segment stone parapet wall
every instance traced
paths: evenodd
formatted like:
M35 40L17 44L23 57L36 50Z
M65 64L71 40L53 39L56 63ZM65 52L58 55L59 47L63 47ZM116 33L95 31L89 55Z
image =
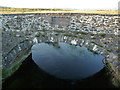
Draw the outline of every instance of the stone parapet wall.
M24 30L22 31L29 30L73 30L87 32L99 33L114 34L118 34L118 17L116 14L115 16L111 15L101 15L77 14L22 14L15 14L11 15L3 15L1 16L2 20L2 29L6 31L11 30Z

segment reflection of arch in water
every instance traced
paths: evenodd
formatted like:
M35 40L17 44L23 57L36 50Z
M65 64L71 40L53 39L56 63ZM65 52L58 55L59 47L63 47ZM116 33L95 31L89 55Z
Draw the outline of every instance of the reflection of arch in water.
M69 35L69 37L62 35L57 35L57 36L49 34L50 35L47 35L43 37L42 35L39 37L37 37L33 38L37 40L37 43L46 42L65 42L71 44L78 45L79 46L83 46L87 48L95 53L102 54L100 55L106 56L108 54L107 51L104 50L104 48L98 46L93 43L91 43L91 42L87 40L81 39L75 37L74 39L74 37L70 37Z

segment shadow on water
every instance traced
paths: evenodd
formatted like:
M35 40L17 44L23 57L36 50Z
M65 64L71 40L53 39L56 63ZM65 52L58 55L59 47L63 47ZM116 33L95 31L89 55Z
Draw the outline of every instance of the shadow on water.
M114 88L114 85L113 87L110 81L111 76L108 73L106 68L104 68L99 72L95 74L95 75L80 81L80 80L75 81L71 80L64 80L56 78L50 75L43 71L36 65L32 59L32 53L23 63L19 69L10 77L6 80L7 81L3 83L3 89L6 88Z

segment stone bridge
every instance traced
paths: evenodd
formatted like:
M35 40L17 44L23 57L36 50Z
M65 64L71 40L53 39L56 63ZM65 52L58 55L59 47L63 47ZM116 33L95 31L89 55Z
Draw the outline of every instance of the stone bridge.
M25 59L30 55L32 46L37 43L48 42L65 42L77 45L83 46L94 52L102 55L105 56L105 60L103 61L110 71L114 77L112 79L114 85L118 86L120 83L120 62L118 56L119 52L118 47L119 36L118 27L117 19L118 20L117 16L107 15L96 15L76 14L31 14L19 15L15 15L11 14L13 15L4 15L0 17L3 19L2 26L3 31L2 34L2 54L3 58L2 60L3 76L3 80L5 79L15 72L20 66Z
M117 54L116 56L114 49L116 48L112 48L109 46L105 48L100 43L96 43L99 39L97 38L93 40L91 36L89 34L85 35L84 36L83 34L81 39L81 35L76 37L76 34L73 32L72 31L70 36L70 32L68 35L68 32L62 32L53 31L55 32L46 31L28 32L30 33L26 32L23 33L23 31L18 33L19 32L12 31L8 31L3 33L3 40L6 39L9 41L13 42L10 45L8 42L2 43L4 44L3 49L3 79L9 76L19 68L19 67L25 59L29 56L31 52L31 48L34 44L38 43L47 42L65 42L77 45L86 47L87 48L93 52L96 53L100 54L105 57L105 60L103 61L105 64L109 63L109 67L110 65L112 69L111 69L115 76L118 75L119 64L117 60ZM10 34L11 38L7 38ZM113 49L110 52L109 48ZM86 37L87 35L87 38L83 38ZM117 79L119 78L117 77L116 77ZM5 47L8 46L10 47Z

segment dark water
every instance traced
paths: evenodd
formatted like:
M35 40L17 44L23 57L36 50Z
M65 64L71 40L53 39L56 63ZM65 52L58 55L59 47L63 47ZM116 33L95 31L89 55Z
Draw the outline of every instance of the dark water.
M40 43L42 44L37 44L32 47L32 54L26 59L18 70L10 77L3 83L3 88L66 88L64 87L71 88L98 88L105 87L112 88L115 86L112 86L111 81L111 77L107 70L102 62L102 61L104 57L100 55L92 53L85 48L84 47L76 46L65 43Z

